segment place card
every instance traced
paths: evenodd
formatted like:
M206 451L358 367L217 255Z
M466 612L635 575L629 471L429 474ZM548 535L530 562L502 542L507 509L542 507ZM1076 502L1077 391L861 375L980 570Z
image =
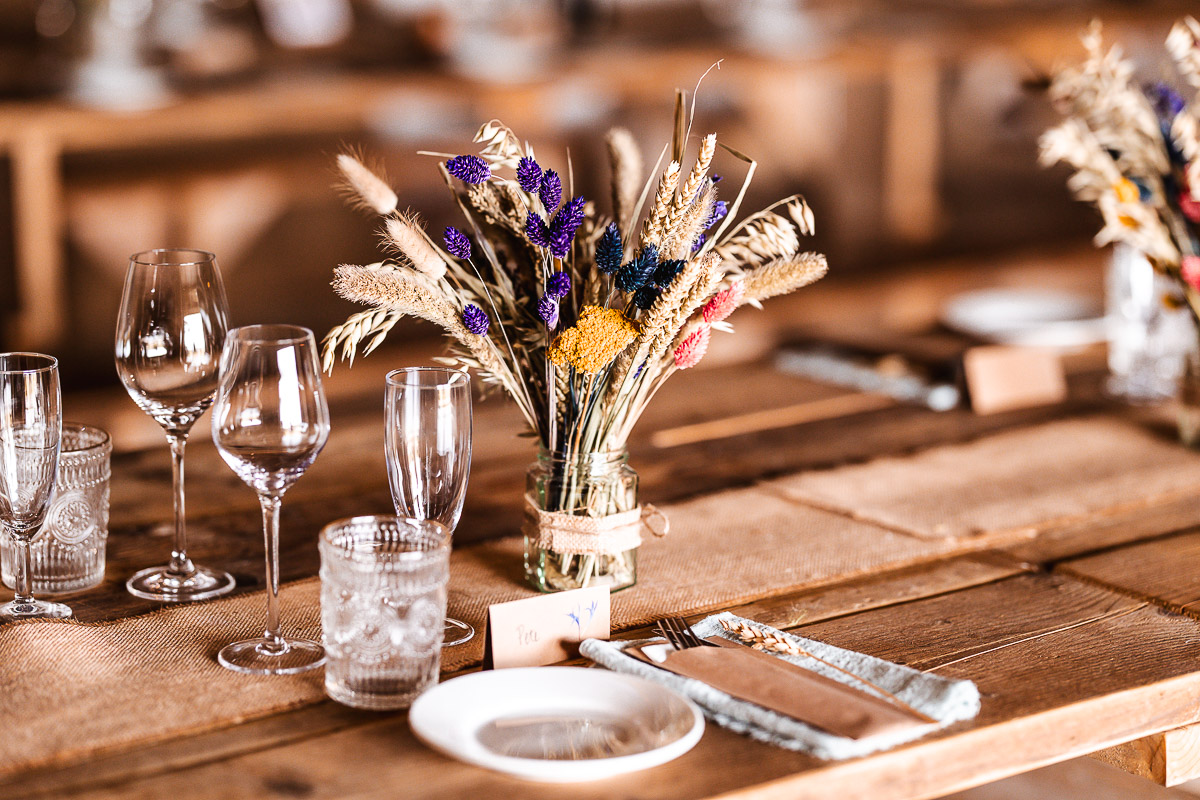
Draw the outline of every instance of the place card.
M973 347L963 355L963 371L972 409L978 414L990 414L1017 409L1062 402L1067 397L1067 386L1060 355L1053 349L997 345Z
M586 638L609 639L611 627L609 586L600 586L560 592L489 606L485 646L484 668L504 668L547 665L578 656L578 645Z

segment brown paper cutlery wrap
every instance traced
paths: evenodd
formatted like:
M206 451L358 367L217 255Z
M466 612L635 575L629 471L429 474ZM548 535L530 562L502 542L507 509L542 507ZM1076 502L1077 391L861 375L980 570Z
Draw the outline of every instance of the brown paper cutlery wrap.
M700 681L733 697L757 704L833 734L855 739L876 734L897 731L925 725L925 721L887 701L825 677L739 645L731 647L699 647L667 652L666 662L657 662L638 650L633 650L642 660L673 673Z

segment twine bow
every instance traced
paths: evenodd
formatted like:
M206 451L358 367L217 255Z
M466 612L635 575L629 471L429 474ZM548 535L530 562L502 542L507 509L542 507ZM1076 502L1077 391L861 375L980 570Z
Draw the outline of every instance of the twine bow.
M641 532L643 527L656 536L665 536L669 531L669 521L665 514L651 504L640 505L630 510L600 517L579 515L566 511L546 511L538 507L531 496L526 494L524 534L537 542L537 547L561 553L604 555L615 555L640 546L642 541Z

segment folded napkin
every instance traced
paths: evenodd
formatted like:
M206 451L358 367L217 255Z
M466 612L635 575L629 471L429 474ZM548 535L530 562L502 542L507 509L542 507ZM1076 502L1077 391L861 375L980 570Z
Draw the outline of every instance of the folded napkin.
M719 636L732 641L741 641L723 630L721 620L744 622L762 631L787 638L807 651L885 689L936 722L893 729L855 739L836 735L759 705L736 698L702 682L668 672L625 653L625 649L661 640L619 641L584 640L580 652L595 663L613 670L637 675L671 687L696 702L710 719L722 727L783 748L806 752L823 759L838 760L861 756L914 740L934 730L976 716L980 707L980 695L972 681L941 678L861 653L785 633L727 612L706 618L692 627L700 638ZM777 655L776 657L867 693L875 694L871 688L834 669L804 656Z

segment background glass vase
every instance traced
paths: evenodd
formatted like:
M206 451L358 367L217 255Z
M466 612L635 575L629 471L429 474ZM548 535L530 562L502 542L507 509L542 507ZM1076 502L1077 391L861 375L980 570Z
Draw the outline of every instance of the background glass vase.
M31 545L32 587L37 594L65 594L89 589L101 583L104 577L109 515L109 487L112 444L109 435L99 428L64 422L56 483L57 488L41 532ZM12 542L5 538L0 545L0 576L9 589L15 586L15 561L17 554Z
M628 464L626 450L583 454L570 460L552 455L543 449L526 473L526 494L539 510L599 518L632 510L638 507L638 475ZM542 546L537 535L525 534L525 572L530 585L542 592L553 592L585 587L606 585L615 591L635 585L637 578L637 548L602 554L573 552Z
M451 534L445 526L433 521L380 515L357 517L332 523L324 528L319 538L323 640L327 655L325 685L328 695L339 702L358 708L381 709L405 708L438 678L446 608Z
M1196 329L1187 308L1171 309L1163 298L1179 294L1173 279L1156 272L1142 252L1120 241L1114 245L1106 280L1106 314L1109 340L1108 361L1110 376L1106 385L1107 393L1132 403L1154 403L1173 397L1183 372L1185 356L1196 347Z

